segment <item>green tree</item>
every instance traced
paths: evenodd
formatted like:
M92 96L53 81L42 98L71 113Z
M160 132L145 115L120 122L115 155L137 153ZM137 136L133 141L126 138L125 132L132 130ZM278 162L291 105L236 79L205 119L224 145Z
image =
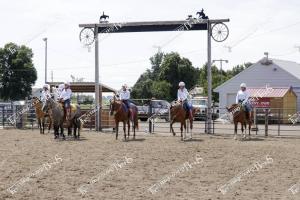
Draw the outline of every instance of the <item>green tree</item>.
M161 99L172 100L170 93L172 85L166 81L162 80L164 81L154 81L152 84L151 90L152 92L152 97L155 97L157 99Z
M23 45L19 46L13 43L9 43L4 46L4 48L0 48L0 98L4 100L21 100L30 95L32 91L32 86L37 79L37 73L32 61L33 53L31 49Z
M171 85L171 89L170 94L172 99L175 99L177 95L178 84L180 81L184 81L186 85L186 88L189 89L195 85L196 85L199 79L199 69L193 67L191 62L187 59L185 58L181 58L179 54L177 53L171 52L173 53L166 54L160 67L159 80L164 80L170 83Z
M153 56L150 58L151 65L152 65L151 69L152 71L152 75L151 79L152 77L155 81L156 80L159 74L160 68L160 66L163 60L164 54L165 53L159 52L157 53Z
M131 94L132 98L137 99L139 99L152 98L152 94L151 89L153 81L151 78L152 74L150 70L147 70L146 72L142 74L134 86L133 86Z

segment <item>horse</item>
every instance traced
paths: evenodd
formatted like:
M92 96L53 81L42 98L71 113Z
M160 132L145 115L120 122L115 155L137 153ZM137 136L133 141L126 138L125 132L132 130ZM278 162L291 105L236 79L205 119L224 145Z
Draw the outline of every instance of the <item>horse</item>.
M241 123L242 137L245 138L246 138L246 132L244 135L244 127L245 129L245 133L247 128L247 124L248 122L249 130L249 137L250 139L251 124L252 126L251 116L251 112L249 118L250 119L247 119L245 110L243 109L242 105L238 104L233 104L229 107L226 107L227 111L231 113L232 113L233 117L234 127L234 138L236 141L237 137L237 129L238 123Z
M49 113L46 113L42 111L43 104L41 100L40 101L37 97L33 97L32 102L33 100L33 105L35 109L36 117L38 121L38 123L40 130L40 134L44 134L45 125L46 117L50 118L49 119L48 133L49 133L52 125L52 120Z
M63 108L61 104L55 101L51 98L48 98L42 109L44 112L48 110L51 110L51 113L53 121L54 135L55 136L54 139L58 139L59 137L59 127L61 131L60 135L61 134L63 138L64 140L65 138L63 125L64 119L64 112Z
M79 105L75 104L71 104L71 115L67 122L68 131L68 135L71 135L72 133L72 126L73 128L73 135L75 139L79 139L80 137L80 132L82 125L80 118L81 114L81 110ZM77 133L79 134L76 134Z
M189 119L189 112L186 111L183 107L183 103L175 103L175 105L172 105L170 109L171 120L170 124L170 128L174 136L177 134L174 132L173 125L176 122L180 122L181 124L180 128L181 132L181 140L183 140L183 126L186 131L186 120ZM199 111L199 108L194 108L193 106L192 111L193 117L194 117L196 112ZM192 131L193 125L193 119L190 119L190 127Z
M126 106L122 101L118 100L117 101L115 95L114 97L110 102L110 115L114 115L116 128L116 141L118 138L118 136L119 122L123 122L123 126L124 136L125 142L126 140L126 122L128 126L128 138L129 140L130 132L130 120L133 124L133 139L135 139L135 129L138 129L138 115L137 117L138 112L137 108L134 104L130 104L131 115L130 113L129 115L129 110L127 109L126 111Z

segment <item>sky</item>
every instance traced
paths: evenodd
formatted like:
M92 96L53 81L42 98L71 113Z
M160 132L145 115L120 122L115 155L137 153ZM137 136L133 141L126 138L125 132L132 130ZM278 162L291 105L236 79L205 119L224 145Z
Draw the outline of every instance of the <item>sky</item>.
M19 45L25 45L32 48L34 54L33 61L38 73L38 78L35 87L41 87L45 81L45 70L44 65L45 45L42 38L48 37L48 81L55 81L71 81L71 75L89 81L95 81L94 52L93 45L90 51L79 41L79 35L81 28L77 25L87 23L97 23L103 11L110 17L109 22L116 22L182 20L186 19L188 15L194 15L203 8L205 13L211 19L224 19L229 18L230 22L226 23L229 29L229 36L226 41L219 43L212 40L212 59L228 59L229 63L223 63L223 69L229 69L238 64L242 64L246 62L256 62L264 56L264 52L268 52L271 58L300 62L300 47L300 0L245 0L241 1L231 0L176 0L154 0L148 1L128 0L124 1L118 0L13 0L0 0L0 47L3 47L6 43L13 42ZM174 51L191 60L194 67L201 67L207 60L207 31L193 31L179 32L174 32L126 33L111 34L104 36L100 35L99 50L100 76L100 82L116 89L120 88L123 83L132 87L141 74L151 67L149 60L158 50L157 46L161 46L162 51L166 53ZM231 53L226 47L231 46Z

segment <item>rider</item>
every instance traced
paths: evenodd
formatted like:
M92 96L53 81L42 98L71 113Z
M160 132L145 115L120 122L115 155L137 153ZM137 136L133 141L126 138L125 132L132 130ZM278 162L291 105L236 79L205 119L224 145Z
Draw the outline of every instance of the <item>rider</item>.
M241 89L238 92L236 98L236 103L238 104L242 104L243 107L246 113L246 117L248 121L250 119L250 115L251 109L252 111L251 104L249 102L249 94L246 90L246 86L247 87L245 83L242 83L240 86Z
M189 104L188 99L190 98L189 95L189 94L186 88L185 87L185 83L181 81L180 83L179 81L179 88L177 93L177 97L179 102L183 102L183 107L187 112L188 110L189 115L189 119L192 120L193 118L192 110L192 106Z
M60 101L63 102L66 114L66 119L67 121L70 117L71 111L71 100L72 92L70 88L70 84L69 82L65 82L64 84L64 88L61 93L60 96Z
M57 102L58 101L61 94L64 88L64 84L60 84L57 86L56 87L53 93L54 93L54 98Z
M44 105L46 101L49 97L51 97L49 89L51 87L47 84L46 83L43 87L42 96L41 95L41 100L43 103Z
M130 96L130 92L127 88L127 85L125 84L121 86L123 87L122 88L119 93L119 97L122 102L126 105L126 107L129 111L130 113L130 101L129 103Z

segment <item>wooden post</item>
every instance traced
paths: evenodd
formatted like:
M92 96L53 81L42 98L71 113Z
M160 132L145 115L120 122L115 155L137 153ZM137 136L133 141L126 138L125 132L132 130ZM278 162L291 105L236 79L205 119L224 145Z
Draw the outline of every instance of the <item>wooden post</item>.
M277 119L278 125L278 136L280 136L280 130L281 126L280 128L281 122L281 111L279 107L278 112L278 121Z
M268 122L269 110L267 107L265 110L265 136L268 136Z

